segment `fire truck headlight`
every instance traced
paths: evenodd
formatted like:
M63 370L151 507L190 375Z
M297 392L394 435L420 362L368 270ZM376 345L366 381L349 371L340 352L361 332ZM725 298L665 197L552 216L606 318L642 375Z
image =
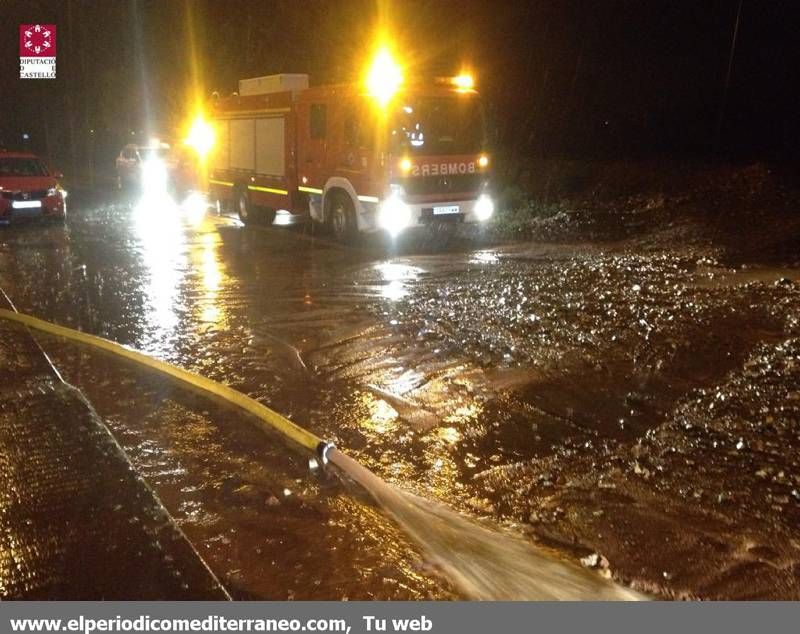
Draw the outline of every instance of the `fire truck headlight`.
M493 215L494 209L494 203L490 196L486 194L481 194L477 200L474 207L474 212L478 220L482 222L488 220Z
M167 168L162 160L151 158L142 163L142 187L144 192L148 194L158 193L162 193L166 191L167 181Z
M393 236L395 236L411 224L411 208L404 202L399 194L395 192L382 201L378 209L378 222L379 226L386 230Z

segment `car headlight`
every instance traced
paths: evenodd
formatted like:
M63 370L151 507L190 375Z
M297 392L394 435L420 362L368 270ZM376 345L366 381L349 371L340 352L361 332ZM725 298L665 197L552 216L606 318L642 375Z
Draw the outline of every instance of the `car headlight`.
M475 203L474 210L475 215L479 221L486 221L493 215L494 209L494 203L490 196L486 194L481 194Z
M380 203L378 210L378 223L380 227L388 231L393 237L411 224L412 216L411 208L402 200L402 191L398 188L392 188L390 195Z
M167 168L163 161L156 159L150 159L141 164L142 172L142 185L145 192L150 193L158 193L166 190L167 180Z

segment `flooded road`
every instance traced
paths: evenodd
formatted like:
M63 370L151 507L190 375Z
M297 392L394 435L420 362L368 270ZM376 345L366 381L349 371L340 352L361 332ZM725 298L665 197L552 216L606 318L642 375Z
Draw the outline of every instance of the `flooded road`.
M723 260L717 253L673 245L525 243L500 247L465 246L439 255L369 243L347 250L305 228L244 228L237 221L158 203L138 204L97 195L76 201L66 226L14 226L0 230L0 284L23 312L114 340L236 388L336 444L391 484L537 543L621 583L664 597L743 598L800 598L800 290L795 264L772 268ZM357 491L322 473L310 472L306 457L229 410L99 354L50 340L45 343L66 379L85 391L137 466L219 577L238 598L357 599L457 598L462 595L437 572L437 564Z

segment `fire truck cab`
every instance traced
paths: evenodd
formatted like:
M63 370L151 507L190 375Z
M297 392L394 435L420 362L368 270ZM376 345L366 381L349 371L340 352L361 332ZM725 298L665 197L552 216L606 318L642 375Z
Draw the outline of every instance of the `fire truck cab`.
M373 97L357 85L308 86L307 75L276 75L239 81L239 94L216 100L211 109L217 139L208 164L210 196L222 206L233 206L244 223L272 223L277 213L308 214L315 221L327 225L342 242L354 238L358 233L385 230L394 235L414 227L428 227L485 221L493 214L493 204L487 186L489 159L485 151L484 124L477 91L449 85L411 85L405 87L387 103L379 106Z

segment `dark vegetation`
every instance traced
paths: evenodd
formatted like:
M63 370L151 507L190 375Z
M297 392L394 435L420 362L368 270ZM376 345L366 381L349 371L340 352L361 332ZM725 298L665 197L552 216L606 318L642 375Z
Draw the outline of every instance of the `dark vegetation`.
M493 236L502 239L537 239L615 241L633 238L644 240L654 247L707 246L719 249L731 259L752 260L774 263L796 264L800 255L800 191L796 166L791 165L759 163L732 165L692 162L617 162L609 163L566 161L532 162L515 185L498 178L499 206L492 228Z

